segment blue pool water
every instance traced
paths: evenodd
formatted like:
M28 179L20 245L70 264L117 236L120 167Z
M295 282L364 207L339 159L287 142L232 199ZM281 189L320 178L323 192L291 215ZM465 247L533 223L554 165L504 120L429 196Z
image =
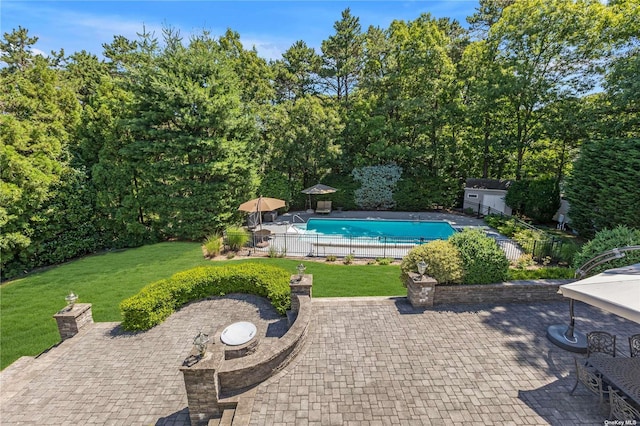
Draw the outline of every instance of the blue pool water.
M457 231L447 222L443 221L413 221L391 220L351 219L319 219L313 218L308 220L306 227L307 232L328 235L340 235L346 237L360 237L383 238L421 240L427 240L446 239Z

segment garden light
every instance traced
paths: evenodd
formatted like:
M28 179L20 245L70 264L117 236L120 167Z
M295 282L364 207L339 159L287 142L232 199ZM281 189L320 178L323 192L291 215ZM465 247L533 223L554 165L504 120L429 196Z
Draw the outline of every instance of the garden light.
M297 266L298 276L298 281L301 281L303 277L306 268L302 263Z
M207 343L209 342L209 338L207 334L202 333L202 331L200 331L193 341L193 344L197 350L200 356L202 357L205 355L206 351Z
M427 263L422 260L421 261L417 263L418 272L419 272L421 280L423 277L424 279L424 274L427 268Z
M65 300L68 306L69 306L69 310L73 309L73 307L76 302L78 298L78 296L72 292L70 292L65 298Z

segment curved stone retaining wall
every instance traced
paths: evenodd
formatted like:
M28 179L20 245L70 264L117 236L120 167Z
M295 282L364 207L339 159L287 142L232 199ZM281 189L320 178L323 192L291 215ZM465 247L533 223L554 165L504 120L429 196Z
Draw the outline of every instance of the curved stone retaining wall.
M299 309L296 319L286 334L271 346L261 348L254 353L243 357L225 360L221 363L217 374L221 394L252 386L265 380L275 372L283 368L301 346L307 333L311 315L311 298L307 296L292 294L292 298L297 298Z

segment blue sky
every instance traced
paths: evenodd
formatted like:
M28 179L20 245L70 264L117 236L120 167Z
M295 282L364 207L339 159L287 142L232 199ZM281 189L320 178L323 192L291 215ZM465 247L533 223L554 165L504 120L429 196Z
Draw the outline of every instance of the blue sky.
M40 37L35 49L46 53L63 48L67 54L84 49L100 56L103 43L110 43L115 35L122 35L133 40L143 27L159 36L163 26L169 26L179 30L185 38L206 28L214 36L220 36L228 27L238 32L246 49L255 45L261 57L276 59L297 40L303 40L320 53L320 42L334 33L333 24L340 19L342 10L349 7L353 16L359 16L363 31L370 25L386 28L394 19L413 20L423 13L429 12L436 17L448 17L456 19L466 26L465 18L474 12L478 4L477 0L367 1L179 1L61 1L1 0L0 5L0 28L3 34L21 26L28 29L30 35Z

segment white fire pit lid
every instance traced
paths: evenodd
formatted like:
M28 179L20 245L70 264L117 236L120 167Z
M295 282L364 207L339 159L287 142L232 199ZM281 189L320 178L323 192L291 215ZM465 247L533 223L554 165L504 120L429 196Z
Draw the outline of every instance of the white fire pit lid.
M257 330L256 327L253 323L242 321L244 322L237 322L230 325L223 330L221 337L222 342L232 346L241 345L250 341L255 335Z

